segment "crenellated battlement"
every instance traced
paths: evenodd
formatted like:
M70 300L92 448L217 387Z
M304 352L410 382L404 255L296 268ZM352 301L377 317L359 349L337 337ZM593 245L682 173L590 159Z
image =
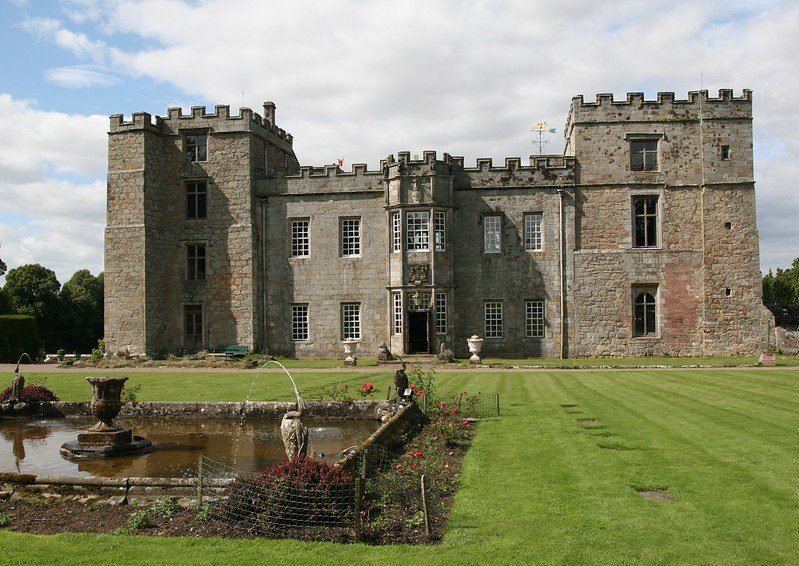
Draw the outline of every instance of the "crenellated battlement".
M656 100L646 100L642 92L629 92L624 100L615 100L612 93L598 93L593 102L586 102L582 94L573 97L565 131L568 132L573 125L580 123L635 121L659 122L697 120L701 111L703 119L752 119L752 90L743 89L741 96L735 97L732 89L720 89L718 97L710 97L707 90L689 91L687 99L676 99L674 92L659 92Z
M250 131L260 128L267 131L291 145L293 141L293 136L275 125L275 104L267 101L264 105L264 117L247 107L240 107L238 115L231 115L230 105L216 105L213 112L208 112L205 106L193 106L188 113L184 113L182 108L178 107L168 108L166 117L154 116L145 112L134 113L130 120L126 121L123 114L118 114L110 116L110 129L111 133L136 130L147 130L165 134L175 134L179 129L206 128L217 132Z
M376 170L369 170L367 164L360 163L352 165L350 171L346 171L342 169L337 165L326 165L321 167L307 166L301 166L298 173L289 173L286 169L281 167L277 168L275 173L277 178L282 179L315 179L366 176L378 176L382 177L384 175L383 166L385 161L381 160L381 168Z

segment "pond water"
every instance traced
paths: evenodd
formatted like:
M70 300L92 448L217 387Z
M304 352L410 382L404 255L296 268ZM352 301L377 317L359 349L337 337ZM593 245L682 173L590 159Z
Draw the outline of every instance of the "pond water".
M132 428L134 434L151 440L155 448L151 453L102 459L67 460L60 455L59 449L63 443L75 440L78 433L97 422L92 418L62 419L10 419L0 422L0 471L50 475L118 477L189 477L195 475L200 454L245 471L257 471L286 459L277 420L247 420L243 421L187 419L156 420L126 418L121 424ZM378 421L339 420L334 421L302 420L309 430L309 454L325 453L324 460L330 463L337 461L341 450L360 443L379 427Z

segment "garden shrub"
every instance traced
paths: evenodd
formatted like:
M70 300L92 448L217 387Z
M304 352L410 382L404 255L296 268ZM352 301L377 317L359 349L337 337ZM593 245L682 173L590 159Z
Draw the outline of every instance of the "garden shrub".
M227 489L227 499L221 503L218 512L225 520L241 523L252 532L271 532L297 527L320 526L324 527L349 526L352 522L351 513L354 501L354 480L346 471L313 458L296 458L268 468L261 473L239 476Z
M38 350L39 336L36 321L32 316L24 315L0 315L0 362L16 362L22 353L27 352L35 359Z
M38 385L28 385L23 388L21 401L29 403L51 401L59 401L58 397L50 390L46 387ZM0 403L8 402L12 395L12 388L8 387L0 393Z

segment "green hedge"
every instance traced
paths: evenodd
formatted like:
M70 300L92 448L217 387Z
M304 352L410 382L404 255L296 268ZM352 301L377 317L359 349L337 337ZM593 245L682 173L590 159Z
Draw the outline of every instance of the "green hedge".
M34 360L37 354L39 340L37 324L33 317L25 315L0 315L0 362L16 362L22 353L27 352Z

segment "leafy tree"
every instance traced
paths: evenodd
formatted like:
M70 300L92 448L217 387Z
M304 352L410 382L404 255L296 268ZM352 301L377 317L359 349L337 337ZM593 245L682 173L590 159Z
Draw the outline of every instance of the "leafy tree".
M770 305L775 305L782 308L792 305L799 304L799 258L795 258L791 267L787 269L777 268L775 275L770 269L768 273L763 279L763 303Z
M16 313L29 315L35 317L39 330L40 338L44 340L47 347L57 345L59 332L58 325L58 310L59 306L58 293L61 286L53 271L38 264L27 264L8 271L3 289L4 293L10 302L12 308Z
M7 268L6 264L0 258L0 277L6 274Z
M83 269L76 272L69 281L65 283L59 295L61 319L58 326L62 329L61 341L60 345L68 350L88 352L97 346L97 342L103 335L103 289L104 279L102 273L97 276L92 275L89 270Z

